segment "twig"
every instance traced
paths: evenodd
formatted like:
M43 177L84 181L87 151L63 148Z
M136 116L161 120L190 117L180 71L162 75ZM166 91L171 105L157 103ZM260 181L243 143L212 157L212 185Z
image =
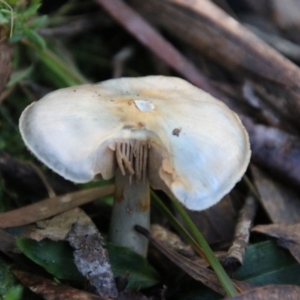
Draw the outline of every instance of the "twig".
M236 226L233 244L229 249L227 254L223 262L224 267L230 271L234 271L243 264L245 254L249 239L251 226L256 213L257 207L257 202L254 196L249 195L246 200L244 206L239 213L238 221Z
M104 186L106 187L101 187L77 192L59 196L41 201L35 203L21 208L10 211L0 214L0 227L5 228L25 225L39 221L53 216L76 207L85 204L94 200L100 197L103 197L113 193L114 187L112 186Z
M165 39L161 36L159 32L130 7L121 0L96 0L103 8L107 10L110 15L123 26L144 45L171 67L197 86L212 94L215 93L215 89L211 87L206 77L187 59L174 47Z

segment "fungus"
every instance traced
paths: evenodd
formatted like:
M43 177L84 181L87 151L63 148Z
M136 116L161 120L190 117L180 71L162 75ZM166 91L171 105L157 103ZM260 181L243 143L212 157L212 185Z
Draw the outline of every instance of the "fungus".
M110 238L113 243L128 247L145 256L147 251L147 240L132 229L135 223L149 229L150 200L149 187L162 190L174 196L189 210L203 210L215 204L234 187L246 170L250 157L250 150L248 136L237 115L224 104L198 88L179 78L159 76L149 76L140 78L124 78L108 80L98 84L88 84L54 91L26 108L20 119L20 131L26 145L42 162L65 178L77 183L84 183L98 178L109 179L115 176L115 196L111 221Z

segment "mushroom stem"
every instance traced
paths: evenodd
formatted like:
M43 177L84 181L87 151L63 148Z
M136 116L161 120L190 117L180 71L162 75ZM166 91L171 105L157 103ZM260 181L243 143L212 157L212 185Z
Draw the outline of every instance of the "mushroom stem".
M147 256L148 240L134 230L134 225L139 225L149 230L150 226L150 192L149 181L147 177L140 179L136 179L131 175L126 173L124 176L118 167L115 178L115 194L110 226L110 231L109 236L112 243L117 245L126 247L145 257Z

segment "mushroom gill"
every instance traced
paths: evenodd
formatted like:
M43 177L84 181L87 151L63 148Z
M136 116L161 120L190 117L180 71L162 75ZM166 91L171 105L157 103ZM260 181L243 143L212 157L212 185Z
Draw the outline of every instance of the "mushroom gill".
M127 139L125 140L121 139L119 140L115 140L114 143L109 146L111 150L115 151L116 160L119 168L123 176L127 175L126 174L126 170L129 173L131 181L133 174L136 181L142 180L144 183L146 178L148 169L147 164L148 166L148 154L150 147L149 141L133 139Z

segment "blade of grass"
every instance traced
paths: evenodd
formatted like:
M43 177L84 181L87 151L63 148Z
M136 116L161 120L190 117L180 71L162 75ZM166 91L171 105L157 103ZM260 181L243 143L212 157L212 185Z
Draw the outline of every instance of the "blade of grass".
M88 83L88 81L78 72L72 67L68 65L58 56L49 49L43 49L45 50L40 49L36 46L27 40L21 41L27 46L33 50L38 56L41 62L61 80L63 86L71 86Z
M166 216L172 227L186 239L192 247L203 259L209 263L205 254L201 248L195 240L189 233L173 215L170 211L161 200L155 193L155 192L151 191L151 194L152 200L154 204L159 210L162 213Z
M235 287L219 261L216 257L208 244L191 219L187 213L181 205L177 200L171 198L172 203L175 207L187 225L192 234L197 242L201 247L205 253L209 262L210 266L212 267L216 274L227 295L231 297L238 295L238 293Z

